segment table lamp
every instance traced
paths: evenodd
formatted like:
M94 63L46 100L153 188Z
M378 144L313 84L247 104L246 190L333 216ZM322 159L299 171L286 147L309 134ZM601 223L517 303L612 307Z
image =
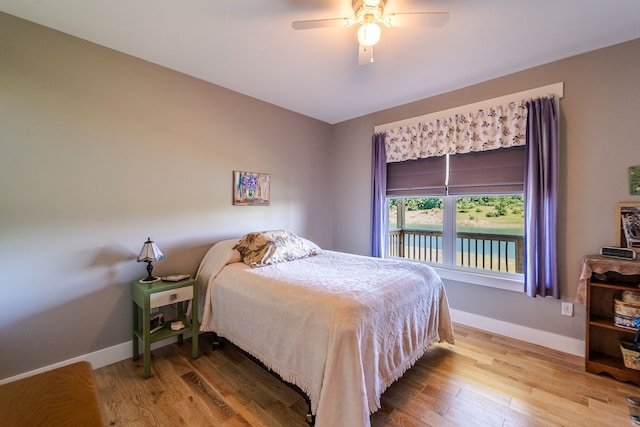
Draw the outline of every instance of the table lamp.
M148 239L144 244L140 254L136 261L141 262L147 262L147 268L148 275L146 278L139 280L142 283L149 283L154 282L159 280L159 278L153 277L152 274L153 267L151 262L160 260L164 258L164 254L160 250L156 244L148 238Z

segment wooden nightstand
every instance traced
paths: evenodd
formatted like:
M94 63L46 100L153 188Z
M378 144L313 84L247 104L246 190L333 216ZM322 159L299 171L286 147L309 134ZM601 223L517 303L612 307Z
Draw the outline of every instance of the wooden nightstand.
M177 335L179 344L183 342L183 334L190 330L192 334L192 358L198 358L198 319L197 310L198 304L197 300L198 292L196 279L187 279L179 282L169 282L161 281L150 283L141 283L137 281L132 282L133 318L133 360L139 360L138 340L142 340L144 347L144 377L148 378L150 374L150 344ZM177 303L177 319L165 319L164 327L150 334L151 309L168 305ZM191 323L185 318L183 302L192 300L191 311ZM181 320L185 324L185 328L175 331L171 329L171 322ZM140 323L139 312L142 311L142 322Z

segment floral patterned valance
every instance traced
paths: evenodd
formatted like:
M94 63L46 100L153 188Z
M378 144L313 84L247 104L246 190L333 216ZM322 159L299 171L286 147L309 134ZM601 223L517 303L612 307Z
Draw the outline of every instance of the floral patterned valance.
M524 145L526 128L527 113L525 101L520 101L441 119L425 123L419 123L387 130L385 139L386 157L387 163L439 156L450 154L476 152Z

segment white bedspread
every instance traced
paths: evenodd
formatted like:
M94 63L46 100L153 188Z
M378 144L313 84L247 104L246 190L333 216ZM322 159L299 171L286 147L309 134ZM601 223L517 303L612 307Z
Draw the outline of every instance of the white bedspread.
M441 281L433 269L423 264L358 256L324 250L316 256L264 267L252 269L240 262L233 262L223 268L220 258L203 260L197 276L206 293L201 321L201 331L214 331L256 357L285 380L298 386L309 395L317 427L370 426L369 415L380 408L380 397L386 388L395 381L423 355L429 345L445 340L453 344L454 339L446 294ZM236 260L230 254L228 260Z

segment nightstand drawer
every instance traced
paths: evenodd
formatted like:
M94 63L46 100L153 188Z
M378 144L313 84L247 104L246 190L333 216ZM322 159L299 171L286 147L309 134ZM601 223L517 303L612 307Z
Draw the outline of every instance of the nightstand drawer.
M189 300L193 298L193 287L191 286L175 289L159 292L153 293L149 295L150 301L150 308L154 308L167 305L184 301Z

